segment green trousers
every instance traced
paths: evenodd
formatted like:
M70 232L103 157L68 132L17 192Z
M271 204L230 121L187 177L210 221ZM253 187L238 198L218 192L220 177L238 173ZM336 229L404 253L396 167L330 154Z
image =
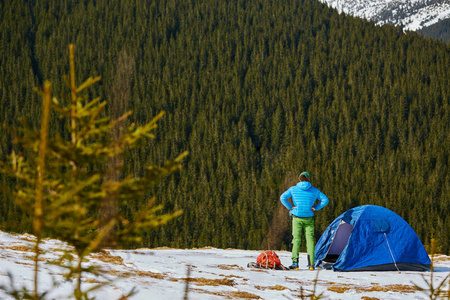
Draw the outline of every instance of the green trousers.
M301 242L302 232L304 228L306 243L307 253L309 256L310 261L308 262L313 266L315 262L315 258L314 254L315 250L314 239L314 218L312 217L305 218L297 217L293 217L292 222L292 232L293 238L292 242L293 246L292 251L292 261L298 261L299 254Z

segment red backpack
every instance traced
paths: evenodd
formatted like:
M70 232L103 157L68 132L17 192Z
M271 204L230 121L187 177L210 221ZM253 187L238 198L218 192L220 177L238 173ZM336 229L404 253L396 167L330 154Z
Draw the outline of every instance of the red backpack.
M273 251L264 251L258 256L257 260L257 264L258 264L263 268L283 269L287 269L282 265L280 260L277 254Z

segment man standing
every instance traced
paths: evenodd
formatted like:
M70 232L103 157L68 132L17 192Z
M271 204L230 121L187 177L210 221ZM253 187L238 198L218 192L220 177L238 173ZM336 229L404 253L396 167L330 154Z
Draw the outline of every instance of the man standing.
M289 210L292 217L292 232L293 238L292 242L293 246L292 251L292 265L288 268L293 269L298 269L298 261L302 231L304 228L308 258L308 266L310 270L314 270L315 257L314 232L314 211L318 211L327 205L329 201L327 196L318 189L312 186L310 182L310 176L308 172L302 172L299 176L299 183L296 185L291 187L280 196L280 199L283 205ZM287 200L291 197L294 204L294 206ZM315 205L314 204L317 199L321 201Z

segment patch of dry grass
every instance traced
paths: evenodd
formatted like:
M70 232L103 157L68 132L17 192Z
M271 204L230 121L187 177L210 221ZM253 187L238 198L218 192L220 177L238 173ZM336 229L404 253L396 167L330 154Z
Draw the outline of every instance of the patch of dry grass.
M106 272L107 274L118 277L127 278L139 276L140 277L148 277L158 279L164 279L164 275L159 273L155 273L148 271L137 271L133 272L125 271L114 270L110 270Z
M381 299L374 297L370 297L364 296L360 299L363 300L379 300Z
M108 282L98 280L98 279L93 278L89 278L82 281L85 283L101 284L105 284Z
M235 291L227 293L231 296L231 298L249 299L260 299L262 298L257 295L246 292Z
M23 234L21 239L27 241L31 242L35 242L36 241L36 237L33 235L26 233L24 234Z
M246 292L235 291L229 292L220 292L205 290L197 288L190 288L190 292L192 292L204 294L208 294L218 296L225 299L260 299L262 298L257 295Z
M440 293L439 294L442 299L450 299L450 290L446 291L440 291Z
M288 289L289 288L280 285L277 285L269 287L270 290L277 290L279 291Z
M19 264L27 266L34 266L34 263L32 262L19 261L14 263Z
M30 245L31 246L23 245L14 245L12 246L6 246L2 248L5 249L16 251L27 252L32 252L34 251L34 247Z
M90 256L90 258L99 260L100 261L107 263L110 263L118 265L124 265L123 260L120 256L116 256L112 255L107 251L99 251L101 252L92 253Z
M250 270L250 271L255 272L266 272L267 274L268 270L269 269L261 269L253 268L251 269Z
M433 261L434 263L441 262L446 262L450 261L450 256L440 255L435 255Z
M414 293L420 290L416 287L415 286L398 284L382 286L378 285L373 285L370 287L364 287L348 284L336 284L330 281L331 286L328 287L327 290L338 293L344 293L349 290L354 290L358 293L369 292L391 292Z
M197 269L198 267L194 265L187 264L186 267L188 267L192 269Z
M218 265L217 267L220 269L225 270L229 270L236 269L240 271L244 271L245 269L237 265Z
M230 279L235 278L236 278L240 279L244 281L248 281L250 279L246 278L242 277L243 276L233 275L222 275L226 278L232 278Z
M106 273L113 276L120 277L128 277L132 276L132 273L116 270L111 270L104 272Z
M293 282L303 286L304 285L307 283L300 280L297 278L292 278L285 276L286 281Z
M206 290L201 289L197 288L193 288L189 287L189 292L191 293L193 292L203 294L207 294L219 296L224 297L224 292L218 292Z
M395 285L381 286L375 286L363 291L370 291L368 292L377 291L387 292L390 291L397 292L410 293L414 293L420 290L419 288L415 286L398 284L393 284Z
M351 290L355 288L355 286L354 286L343 284L335 285L337 284L333 284L326 289L332 292L339 293L344 293L349 290Z
M36 260L35 259L35 255L25 255L24 258L25 259L32 261ZM48 262L48 259L42 256L39 256L38 261L45 262L43 261Z
M177 280L189 281L189 283L194 283L201 286L205 285L212 286L226 285L227 286L234 286L235 284L234 280L226 278L220 279L216 279L198 278L180 278Z
M149 277L157 279L164 279L164 276L162 274L158 273L156 273L148 271L138 271L133 274L142 277Z
M256 289L261 290L268 290L266 289L272 290L276 290L280 291L285 290L290 288L288 288L280 285L276 285L274 286L255 286Z

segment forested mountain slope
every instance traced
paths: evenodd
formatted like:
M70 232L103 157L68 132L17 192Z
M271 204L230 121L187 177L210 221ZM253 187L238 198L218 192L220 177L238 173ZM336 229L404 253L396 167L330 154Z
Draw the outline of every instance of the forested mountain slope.
M330 204L316 215L317 238L334 218L354 206L368 204L384 206L397 213L410 223L425 245L433 237L437 239L442 252L449 253L450 221L449 135L450 49L445 43L423 38L414 33L405 34L393 26L375 26L371 22L341 15L317 1L299 0L176 1L172 0L122 1L30 1L19 3L9 0L0 2L0 115L1 121L15 128L19 117L38 125L41 104L32 87L41 85L44 79L53 80L57 94L67 93L61 77L68 72L68 43L75 43L79 80L92 76L102 75L101 85L91 93L109 101L109 111L112 116L127 109L133 110L134 123L145 123L163 109L168 113L159 124L157 140L142 151L132 151L126 156L124 174L141 174L144 163L160 164L187 149L190 154L184 162L183 170L158 186L155 193L168 210L183 209L184 213L178 219L146 236L143 246L201 247L206 245L247 249L289 247L290 233L287 211L280 207L279 195L295 182L299 173L306 169L311 175L313 184L330 197ZM0 209L1 230L24 231L31 229L30 219L2 195ZM3 161L13 148L8 131L2 130L0 136L0 157ZM65 125L54 118L51 129L56 130ZM121 207L130 216L138 207Z

